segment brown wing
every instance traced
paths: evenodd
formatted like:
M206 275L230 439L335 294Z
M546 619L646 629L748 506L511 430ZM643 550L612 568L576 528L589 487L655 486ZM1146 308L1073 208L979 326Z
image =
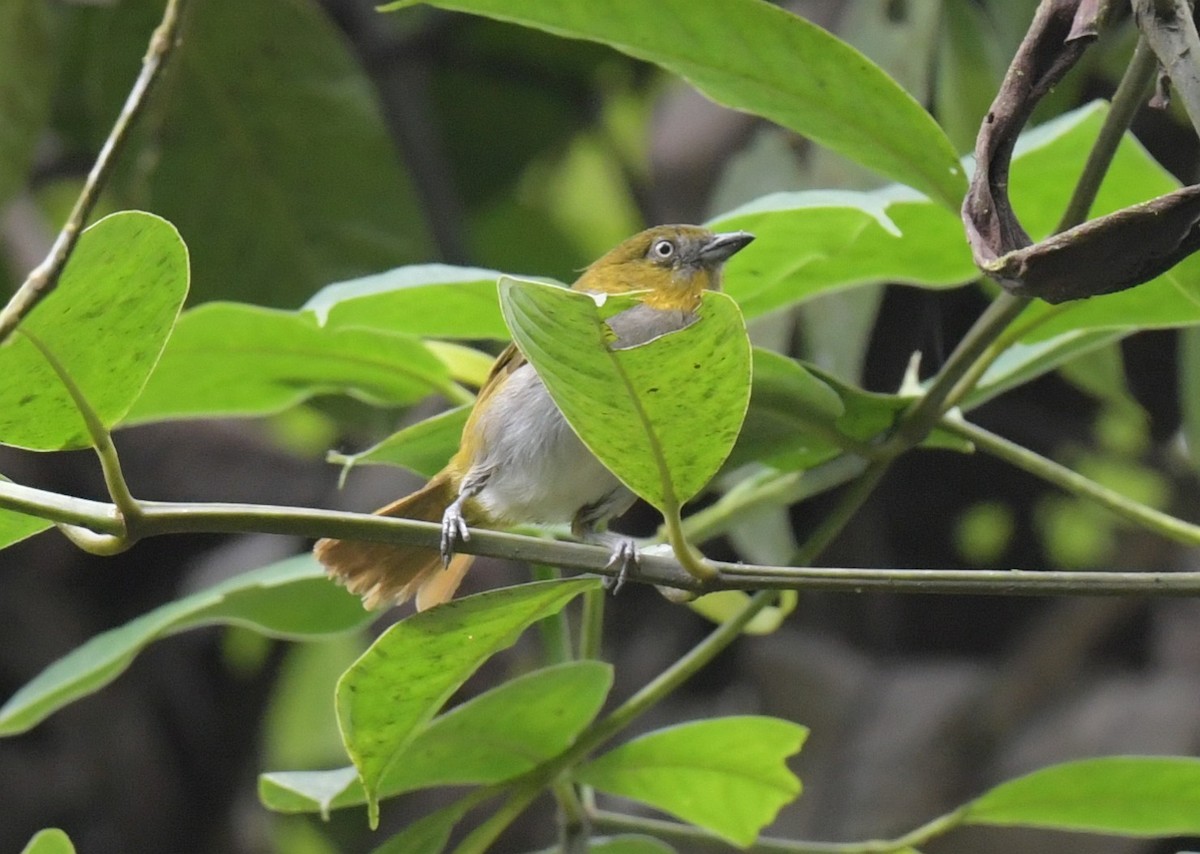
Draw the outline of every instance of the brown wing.
M476 412L480 411L481 406L503 383L514 372L528 362L515 344L510 343L494 362L486 379L478 392L472 413L472 421Z

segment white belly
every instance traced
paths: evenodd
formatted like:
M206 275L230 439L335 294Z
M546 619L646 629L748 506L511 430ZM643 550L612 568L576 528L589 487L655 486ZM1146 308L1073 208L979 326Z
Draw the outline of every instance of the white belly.
M572 522L580 509L615 498L619 513L632 502L633 495L596 459L567 424L532 367L527 364L517 370L491 400L487 416L481 425L484 451L473 470L488 471L486 484L475 498L491 518L503 524L535 523L550 524Z
M474 497L492 520L501 524L573 522L581 509L588 508L586 523L595 522L626 511L635 496L592 455L566 422L531 365L525 364L494 394L482 425L483 453L466 477L486 476L486 484ZM656 310L642 304L609 318L608 323L617 336L617 347L632 347L686 326L695 318L691 313L675 310Z

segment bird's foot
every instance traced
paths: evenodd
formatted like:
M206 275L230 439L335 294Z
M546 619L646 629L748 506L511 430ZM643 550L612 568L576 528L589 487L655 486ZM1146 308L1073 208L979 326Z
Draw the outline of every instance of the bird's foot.
M448 566L455 553L457 546L461 543L469 541L470 536L467 524L462 512L461 499L452 503L443 514L440 547L443 566Z
M605 577L604 586L612 595L616 595L624 585L630 571L638 569L640 565L640 555L637 545L634 540L624 537L617 537L613 542L611 556L605 568L618 570L615 575Z

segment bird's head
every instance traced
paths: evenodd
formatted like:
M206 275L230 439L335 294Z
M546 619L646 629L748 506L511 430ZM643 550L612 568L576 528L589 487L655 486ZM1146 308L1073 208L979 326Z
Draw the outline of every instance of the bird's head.
M572 287L577 290L604 293L623 293L642 290L650 292L644 301L654 308L695 310L703 290L719 290L723 263L752 241L754 236L746 232L715 233L702 227L690 225L664 225L648 229L627 239L589 266Z

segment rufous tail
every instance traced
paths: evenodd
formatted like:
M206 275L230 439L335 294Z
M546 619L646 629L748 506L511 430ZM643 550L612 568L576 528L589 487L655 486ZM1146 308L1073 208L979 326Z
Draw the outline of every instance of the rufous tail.
M373 609L386 603L402 604L415 596L417 609L423 610L451 599L474 559L472 555L458 553L444 569L438 549L365 541L322 539L315 544L314 553L330 574L350 591L362 596L365 608ZM377 515L405 518L421 521L440 522L446 509L456 497L456 491L447 474L443 471L429 481L423 488L376 511Z

